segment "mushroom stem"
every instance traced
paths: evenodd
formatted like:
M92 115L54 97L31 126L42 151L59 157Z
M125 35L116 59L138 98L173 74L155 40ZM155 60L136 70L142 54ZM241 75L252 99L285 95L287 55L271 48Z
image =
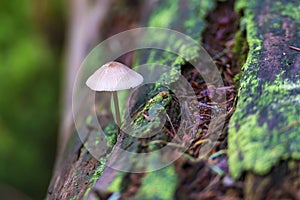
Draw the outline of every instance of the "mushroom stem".
M116 119L118 128L118 136L120 133L121 120L120 116L119 105L117 91L113 91L112 94L113 92L113 96L115 108Z

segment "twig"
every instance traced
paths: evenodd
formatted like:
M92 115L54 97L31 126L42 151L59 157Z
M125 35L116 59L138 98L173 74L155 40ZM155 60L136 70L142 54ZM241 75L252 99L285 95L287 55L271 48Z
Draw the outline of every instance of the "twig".
M300 48L293 46L289 46L289 48L294 49L292 50L300 51Z
M176 133L176 131L170 118L168 114L166 112L166 116L171 126L173 133L174 131L173 137L177 142L181 142Z
M143 113L142 112L143 117L149 122L153 121L152 120L150 117Z
M169 130L164 126L164 129L172 138L176 136Z
M193 146L194 148L197 147L197 146L207 142L211 142L211 140L209 139L202 139L204 140L200 140L196 142Z
M168 142L163 140L154 140L156 141L152 141L148 143L148 145L151 144L164 144L168 146L179 148L184 149L185 147L179 144L175 143Z

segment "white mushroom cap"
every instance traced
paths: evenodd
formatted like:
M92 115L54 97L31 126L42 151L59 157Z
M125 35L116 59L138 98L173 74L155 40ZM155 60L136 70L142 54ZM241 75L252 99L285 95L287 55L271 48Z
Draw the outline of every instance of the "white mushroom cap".
M125 65L121 63L117 62L108 62L91 75L86 82L86 85L91 89L95 91L116 91L129 89L135 87L139 85L143 82L143 78L142 76Z

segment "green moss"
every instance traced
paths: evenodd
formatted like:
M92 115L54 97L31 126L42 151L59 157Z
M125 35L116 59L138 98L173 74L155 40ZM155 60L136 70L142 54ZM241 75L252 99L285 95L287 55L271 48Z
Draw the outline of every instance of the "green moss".
M236 111L231 120L229 132L229 160L230 170L233 177L239 177L242 171L251 170L259 174L264 174L268 172L272 166L278 162L282 158L286 158L290 157L295 158L299 158L300 152L300 138L298 134L300 130L298 123L300 123L300 116L299 118L300 109L296 105L300 103L300 94L292 98L290 97L290 93L300 89L299 85L300 83L293 83L286 81L282 81L282 76L278 75L276 79L273 83L267 83L263 86L264 98L255 100L252 99L244 101L239 101ZM268 127L266 123L260 124L259 121L264 109L265 121L274 120L274 116L280 117L282 120L272 127ZM253 109L253 115L248 115L249 110L245 109L250 102L256 105ZM243 92L240 96L244 96Z
M165 92L166 97L163 97L161 92L160 92L151 99L150 99L139 113L137 118L135 120L135 124L137 125L144 124L145 121L147 121L142 114L146 112L152 108L153 106L158 104L163 106L164 105L171 100L171 98L169 92Z
M247 57L248 45L245 33L245 30L241 28L238 32L236 32L234 39L234 45L232 50L234 54L238 56L237 66L243 66L243 65L246 61ZM236 74L233 79L236 88L239 88L240 81L241 75L241 71L240 73Z
M179 9L178 5L184 2L181 0L163 0L165 1L160 1L159 6L155 9L150 18L148 25L149 26L168 28L185 27L181 30L178 30L190 36L199 41L201 41L201 33L206 26L205 17L209 11L213 9L215 5L215 1L204 1L192 0L187 4L188 8L185 12Z
M117 128L116 124L109 124L109 125L105 127L104 132L106 134L106 138L108 147L111 147L116 143L118 135L117 134Z
M107 189L107 191L112 192L120 192L122 191L122 187L121 186L124 179L125 173L123 172L119 172L117 175L110 184Z
M248 1L246 0L239 0L235 2L234 7L236 12L241 12L242 10L246 10L245 9L248 5Z
M237 74L233 77L233 79L235 88L239 88L241 75L242 72L241 72Z
M234 148L228 148L228 154L230 155L229 164L232 177L239 177L242 171L246 170L250 170L255 166L255 171L259 173L264 173L268 171L269 165L274 163L269 163L265 162L265 157L269 157L271 162L278 159L274 159L274 155L270 155L265 151L265 147L261 143L262 138L261 133L268 133L268 129L265 123L262 127L258 125L258 120L256 115L247 116L247 120L244 120L239 122L244 124L238 131L234 128L232 126L230 130L230 135L231 135L228 139L228 141L231 145L235 143ZM234 115L231 121L235 121L235 117L241 120L241 118ZM239 110L235 111L239 113Z
M91 179L92 182L96 182L101 175L105 168L106 160L106 158L103 158L99 160L99 165L95 171Z
M149 21L149 26L158 27L163 27L165 28L170 27L171 24L174 19L173 19L178 9L178 0L173 1L169 0L166 0L162 3L164 3L164 6L162 6L155 10L155 11Z
M177 184L178 184L177 179L177 175L172 165L169 166L164 168L157 171L152 172L145 174L147 175L143 178L141 186L134 198L135 199L139 200L140 199L157 200L158 199L163 200L167 200L174 199L174 196Z
M281 24L279 23L272 23L271 27L274 28L280 28L281 26Z
M133 199L160 199L165 200L173 199L178 182L177 181L177 176L173 166L171 165L156 171L146 173L142 180L141 185L137 193ZM112 182L110 184L107 189L107 191L112 192L122 192L127 185L126 178L127 173L119 172Z
M76 200L77 198L76 194L75 196L71 197L70 200Z
M295 1L292 3L293 2L285 3L283 4L282 2L278 1L276 1L273 5L272 10L273 12L277 12L282 13L283 16L287 16L294 20L300 20L300 6L299 2Z
M231 121L239 121L239 124L242 124L240 128L230 127L230 136L228 141L231 146L228 152L230 156L229 160L230 170L233 177L239 177L242 171L250 170L262 175L268 172L272 166L277 163L280 159L292 157L292 158L299 159L300 151L300 138L298 134L300 130L298 123L300 122L299 116L284 116L287 120L281 125L282 129L270 129L266 123L262 124L259 124L259 113L254 114L243 118L242 116L234 115ZM279 113L284 112L290 113L299 112L291 104L293 102L282 103L277 109ZM242 111L238 110L236 112L240 113ZM281 100L286 102L287 99ZM271 109L272 105L267 109ZM272 119L272 116L268 117Z
M191 0L188 5L189 7L188 18L186 19L181 18L180 20L184 21L183 23L184 29L184 33L188 35L201 43L202 39L201 33L203 32L206 27L206 22L205 18L208 12L212 10L216 6L216 2L214 1L207 1Z
M237 55L238 59L237 65L240 66L242 66L245 62L247 58L247 54L248 46L247 40L245 35L244 30L240 30L235 34L234 41L234 45L232 50L235 55Z

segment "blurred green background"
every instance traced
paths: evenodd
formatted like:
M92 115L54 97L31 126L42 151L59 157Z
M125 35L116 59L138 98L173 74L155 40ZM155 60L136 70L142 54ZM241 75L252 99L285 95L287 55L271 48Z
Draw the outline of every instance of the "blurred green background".
M55 155L59 118L59 106L60 83L62 67L61 60L65 17L64 10L64 1L58 0L1 0L0 13L0 110L0 199L13 199L12 194L16 192L23 194L31 199L42 199L46 196L47 187L51 178Z

